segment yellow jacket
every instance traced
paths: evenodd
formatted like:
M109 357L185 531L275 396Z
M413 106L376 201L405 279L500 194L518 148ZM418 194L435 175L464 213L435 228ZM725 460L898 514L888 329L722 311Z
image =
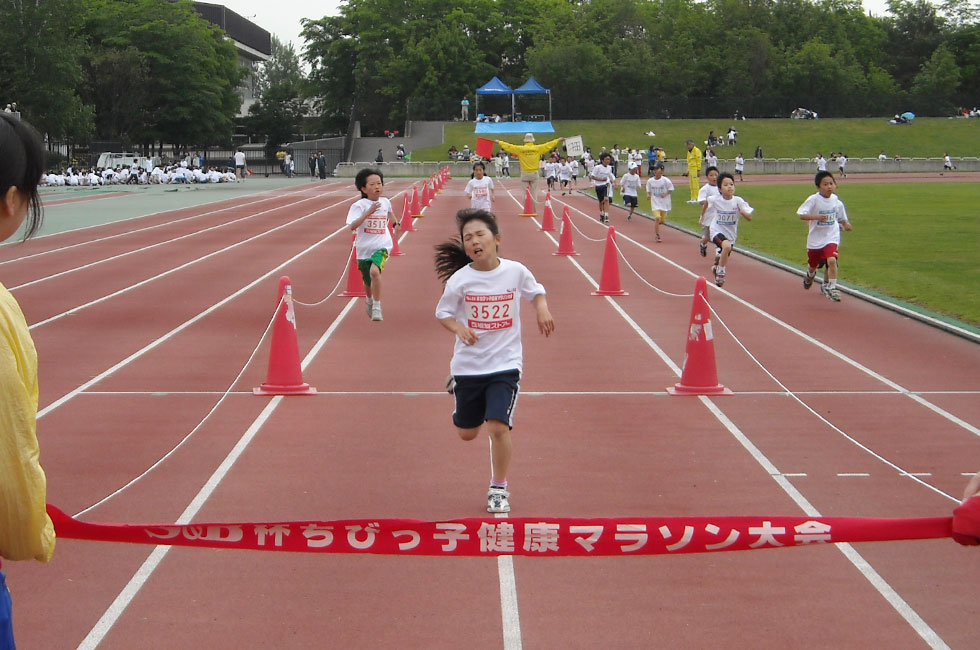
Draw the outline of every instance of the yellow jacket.
M538 173L540 156L550 151L558 145L560 138L555 139L541 144L526 143L522 145L501 141L497 141L503 150L518 156L522 172L529 172Z
M696 171L699 173L702 168L702 153L697 146L692 146L691 150L687 152L687 164L689 173L692 171Z
M46 562L51 558L56 543L53 525L45 510L46 492L46 479L39 462L39 452L36 434L36 417L38 401L37 354L23 314L13 296L0 283L0 556L12 560L35 559Z

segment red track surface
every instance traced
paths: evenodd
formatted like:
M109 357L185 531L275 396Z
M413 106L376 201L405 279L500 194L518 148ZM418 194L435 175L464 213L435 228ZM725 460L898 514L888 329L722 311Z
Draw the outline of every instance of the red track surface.
M503 256L524 261L546 287L558 332L547 341L525 320L525 373L516 424L511 486L515 516L795 515L807 507L825 515L904 517L948 514L980 457L980 347L851 298L835 305L784 272L735 255L724 291L710 287L711 305L753 355L784 385L863 448L806 411L715 323L719 377L736 395L709 399L666 396L682 358L692 299L658 294L620 265L625 298L590 297L600 273L606 229L593 220L594 201L570 197L573 222L596 243L575 232L576 259L552 256L558 242L517 216L521 205L498 189ZM978 553L947 540L864 544L845 551L831 547L672 557L569 559L513 558L517 608L500 604L508 560L475 559L293 555L142 547L61 540L52 564L6 563L21 649L78 647L88 635L103 648L244 647L514 647L515 637L527 648L586 647L746 647L977 647L977 586L980 582ZM39 433L51 502L73 515L139 476L196 427L237 376L272 317L279 275L289 274L298 301L321 300L344 274L351 238L343 223L352 196L348 186L315 184L260 201L249 199L171 213L0 248L0 275L24 308L40 354L42 387ZM266 378L267 340L226 401L185 444L141 480L80 518L91 521L176 522L193 502L196 521L261 521L374 517L441 519L482 515L489 464L486 439L462 444L450 424L451 398L440 391L453 343L432 316L441 288L432 271L432 245L453 233L452 216L466 201L454 180L401 243L405 256L391 259L384 275L384 323L367 322L360 304L338 296L297 311L301 357L336 324L303 373L320 395L272 400L249 393ZM688 295L711 264L697 255L694 238L668 230L663 245L652 245L652 225L613 214L621 249L642 277L666 291ZM248 432L255 435L210 493L201 489ZM386 192L400 208L403 183L391 182ZM145 582L123 594L141 567ZM515 180L503 184L523 199Z

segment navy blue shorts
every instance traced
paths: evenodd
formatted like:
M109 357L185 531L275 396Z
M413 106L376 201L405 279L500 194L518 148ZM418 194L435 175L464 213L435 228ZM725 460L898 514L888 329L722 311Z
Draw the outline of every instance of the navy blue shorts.
M470 429L478 427L488 420L492 419L507 423L509 428L513 428L513 417L519 391L520 372L516 369L484 375L455 375L456 384L454 392L455 400L455 408L452 416L454 425L462 429Z

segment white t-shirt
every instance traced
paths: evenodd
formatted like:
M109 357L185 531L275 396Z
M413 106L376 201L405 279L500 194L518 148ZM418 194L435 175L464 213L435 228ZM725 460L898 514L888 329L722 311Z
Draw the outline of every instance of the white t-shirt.
M490 271L478 271L470 265L464 266L449 279L434 313L438 319L451 317L477 333L478 341L472 345L467 345L457 336L450 368L453 375L480 375L511 370L523 370L520 311L521 299L531 300L547 292L522 263L501 258L498 267Z
M245 153L239 151L234 154L234 159L236 167L241 167L245 166Z
M735 159L735 171L744 171L744 159L741 155L737 155Z
M358 260L368 259L377 251L381 249L392 250L393 242L388 227L389 216L394 214L388 197L379 197L376 208L375 203L365 198L358 200L350 207L346 222L349 225L366 213L372 214L363 221L356 231L356 256Z
M488 211L492 210L491 195L491 191L495 188L491 177L485 176L481 179L473 178L469 180L464 190L466 194L470 196L470 207L477 209L484 209Z
M705 162L707 167L716 167L717 169L718 164L718 160L717 156L710 152L705 158Z
M607 189L611 189L611 184L615 177L612 170L612 167L608 165L596 164L593 168L590 175L596 177L592 179L592 186L606 185ZM600 180L596 180L597 177Z
M814 161L817 165L817 171L826 171L827 167L827 163L826 159L821 156L819 156L814 159Z
M745 200L738 196L734 196L730 199L725 199L719 194L708 199L708 211L713 213L713 220L710 226L710 238L712 239L719 234L725 235L726 239L734 243L737 237L737 227L742 211L751 214L754 210Z
M620 182L620 190L623 196L638 196L638 191L641 184L641 177L633 172L631 170L623 176Z
M646 191L650 196L651 206L651 210L671 211L672 207L672 200L670 192L674 191L674 187L671 180L667 176L662 176L658 179L654 177L649 178L646 184Z
M841 169L845 167L847 162L847 157L843 155L839 155L837 159L838 168Z
M699 188L698 199L698 203L703 205L708 202L708 208L698 222L703 226L710 226L714 217L713 209L708 199L713 196L720 196L720 191L717 186L707 183Z
M829 198L825 198L817 192L806 199L797 210L797 215L812 214L819 214L824 217L818 221L808 221L809 233L807 239L807 249L821 249L831 243L840 244L840 223L849 221L844 204L834 193Z
M553 161L550 161L545 164L546 176L549 178L557 178L559 166L559 164Z
M572 168L571 163L562 163L559 167L559 176L560 180L565 181L571 180Z

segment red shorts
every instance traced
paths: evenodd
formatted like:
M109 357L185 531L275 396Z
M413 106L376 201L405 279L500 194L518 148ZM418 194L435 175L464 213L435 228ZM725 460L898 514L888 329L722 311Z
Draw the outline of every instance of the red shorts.
M838 244L831 243L819 249L808 249L808 260L810 268L816 268L831 257L836 258L838 257Z

